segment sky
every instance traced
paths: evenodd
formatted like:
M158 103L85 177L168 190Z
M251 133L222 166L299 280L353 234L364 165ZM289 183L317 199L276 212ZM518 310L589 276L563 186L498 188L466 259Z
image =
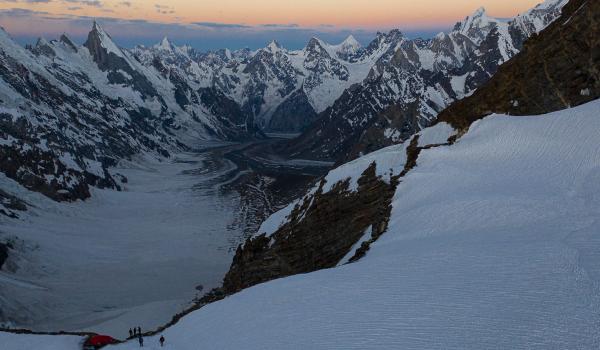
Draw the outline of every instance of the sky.
M150 45L167 36L176 44L188 44L203 50L223 48L258 48L275 39L285 47L292 49L303 47L310 38L315 36L332 43L340 41L351 34L364 44L368 43L377 32L398 28L410 37L430 37L441 31L447 31L455 23L482 6L486 8L489 15L497 17L512 17L536 5L540 0L296 0L26 0L0 0L0 25L21 43L32 43L39 37L54 39L64 32L76 41L83 42L95 18L120 46L129 47L139 44Z

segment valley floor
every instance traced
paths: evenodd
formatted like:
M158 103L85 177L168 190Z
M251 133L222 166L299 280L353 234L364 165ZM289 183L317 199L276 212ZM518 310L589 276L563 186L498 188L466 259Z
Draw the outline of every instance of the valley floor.
M242 238L242 226L233 224L240 202L239 195L233 191L219 191L221 186L233 180L238 174L236 164L208 152L179 155L172 163L143 159L125 163L113 171L125 175L129 180L123 192L94 189L92 198L84 202L58 204L34 193L22 193L24 198L36 207L23 215L23 221L0 218L1 236L18 237L16 255L12 262L15 273L0 272L0 308L6 316L19 318L15 326L46 330L91 330L121 337L125 336L129 328L138 325L147 330L163 324L188 305L199 292L195 288L203 285L204 292L218 285L229 266L233 250ZM23 192L10 180L2 178L2 187Z

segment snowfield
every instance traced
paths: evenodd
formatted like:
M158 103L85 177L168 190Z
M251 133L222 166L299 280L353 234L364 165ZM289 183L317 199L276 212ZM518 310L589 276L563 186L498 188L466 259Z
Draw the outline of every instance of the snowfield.
M521 117L494 115L476 123L456 144L423 150L414 169L402 180L395 194L389 229L359 262L313 273L281 279L253 287L194 312L163 333L167 341L166 349L552 349L597 349L600 345L600 237L600 100L582 106L541 116ZM25 349L22 339L37 337L0 334L0 341L6 349ZM53 342L68 342L69 338L55 337L47 345L41 339L36 349L55 349ZM145 339L145 349L158 349L158 336ZM137 340L107 349L138 349ZM437 142L446 131L443 125L429 136ZM366 162L356 162L354 176L361 175ZM64 350L77 348L65 343Z

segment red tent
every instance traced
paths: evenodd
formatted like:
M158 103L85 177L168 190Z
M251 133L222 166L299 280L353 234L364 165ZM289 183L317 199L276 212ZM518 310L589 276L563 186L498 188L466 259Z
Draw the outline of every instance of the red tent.
M113 338L109 336L103 335L94 335L87 339L85 343L84 344L84 348L94 348L98 349L99 348L107 345L116 343L118 341Z

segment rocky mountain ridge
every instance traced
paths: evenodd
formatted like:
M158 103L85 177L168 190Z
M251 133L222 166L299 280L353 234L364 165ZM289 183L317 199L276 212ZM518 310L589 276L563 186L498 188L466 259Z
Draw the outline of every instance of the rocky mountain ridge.
M282 132L297 132L303 130L314 120L314 116L332 104L340 96L344 89L365 79L374 62L386 51L388 43L382 43L381 47L368 52L363 50L354 37L350 36L338 45L332 45L313 37L302 50L287 50L274 40L264 48L255 51L245 50L232 51L225 49L212 52L202 53L188 47L176 47L165 38L161 43L151 47L138 46L132 50L133 55L146 66L154 65L157 61L173 70L177 70L199 86L214 87L239 104L249 121L265 131Z
M411 40L396 31L381 35L363 51L368 52L376 49L380 42L394 42L393 49L380 56L364 81L346 90L332 106L320 114L317 121L297 139L293 140L284 148L293 157L327 160L346 161L388 145L403 141L422 128L431 125L438 113L453 102L470 95L493 75L501 64L506 62L520 51L524 40L543 29L560 15L566 0L549 0L523 14L507 20L489 17L482 7L459 23L448 33L441 33L431 40Z
M65 34L58 40L47 41L41 38L34 47L25 48L15 43L5 31L0 30L0 169L5 175L31 190L40 192L55 200L75 200L90 197L89 186L119 189L122 179L107 170L120 160L141 152L154 157L169 157L171 152L189 149L200 139L242 140L254 137L251 128L247 128L242 112L237 105L217 90L190 85L184 77L156 66L144 67L126 50L120 49L99 24L95 23L84 46L75 45Z

